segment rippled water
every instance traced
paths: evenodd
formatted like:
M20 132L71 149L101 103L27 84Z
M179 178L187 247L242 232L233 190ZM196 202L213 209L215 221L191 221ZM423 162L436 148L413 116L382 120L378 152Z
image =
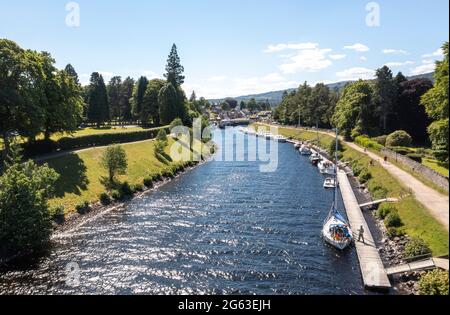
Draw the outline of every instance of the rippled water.
M90 222L68 236L57 241L50 255L32 269L0 272L0 293L69 294L364 294L355 251L351 249L342 253L325 245L320 236L321 227L330 207L332 192L322 189L324 177L289 144L279 144L279 167L276 173L261 173L257 162L224 162L212 161L199 167L151 193L130 202L124 210L108 213ZM72 261L80 266L79 286L71 287L72 283L65 266ZM232 146L230 142L221 145Z

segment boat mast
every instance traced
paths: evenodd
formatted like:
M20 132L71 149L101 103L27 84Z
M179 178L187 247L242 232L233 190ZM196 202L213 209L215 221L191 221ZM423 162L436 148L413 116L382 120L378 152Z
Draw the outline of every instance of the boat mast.
M338 128L336 127L336 139L335 158L335 188L334 193L335 201L334 199L336 209L337 209L338 193L337 194L338 184L338 155L339 143L338 132Z

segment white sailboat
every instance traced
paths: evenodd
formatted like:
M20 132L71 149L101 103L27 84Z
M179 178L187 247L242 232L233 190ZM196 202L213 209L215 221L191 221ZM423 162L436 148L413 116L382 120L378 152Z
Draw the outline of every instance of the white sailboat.
M337 182L336 184L335 178L333 178L329 177L331 178L326 178L326 180L324 182L324 188L327 189L333 189L337 187Z
M312 154L311 150L308 146L304 145L302 145L299 150L300 154L303 155L310 155Z
M338 169L337 164L338 158L337 153L338 149L338 134L336 130L336 161L334 169L334 181L335 185L334 190L332 207L328 216L324 223L322 231L322 236L327 243L338 249L343 250L349 246L353 241L353 233L351 229L349 224L342 214L338 211L337 207L338 193L337 191L338 187L338 180L337 175Z

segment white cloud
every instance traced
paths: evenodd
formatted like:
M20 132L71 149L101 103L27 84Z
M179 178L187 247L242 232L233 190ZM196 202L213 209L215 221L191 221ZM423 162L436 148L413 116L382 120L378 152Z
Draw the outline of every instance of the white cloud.
M400 54L407 55L408 53L407 51L400 49L384 49L382 52L385 54Z
M159 74L153 71L149 70L145 70L141 72L143 76L144 75L145 76L149 79L152 79L161 78L163 77Z
M227 76L212 76L214 77L210 77L206 80L212 82L217 82L222 81L227 79Z
M332 61L326 57L327 54L333 50L330 49L317 49L319 48L314 49L300 50L295 56L291 57L287 63L283 64L279 67L281 71L285 74L294 74L300 72L306 71L311 72L318 71L326 68L332 65Z
M264 51L265 53L269 53L278 52L286 50L298 50L311 49L315 49L319 46L318 45L317 43L308 42L306 43L299 43L283 44L269 45Z
M442 48L440 48L438 49L432 53L426 54L421 57L425 58L430 58L435 57L439 58L444 56L444 52Z
M330 54L329 57L330 59L335 60L340 60L346 58L346 55L344 54Z
M363 56L361 56L360 59L362 61L366 61L369 59L367 57Z
M385 64L388 67L399 67L407 65L411 65L415 63L416 62L410 61L407 61L403 62L389 62Z
M344 49L349 50L353 50L359 52L366 52L370 50L370 48L365 45L360 43L355 43L357 44L345 46Z
M429 73L434 71L436 66L434 63L424 63L421 65L411 69L411 75L417 75L422 74Z
M375 72L374 70L361 67L353 67L336 73L337 77L338 77L342 80L348 81L352 80L365 79L363 80L371 79L375 76Z
M426 59L421 62L424 64L435 64L436 61L431 59Z

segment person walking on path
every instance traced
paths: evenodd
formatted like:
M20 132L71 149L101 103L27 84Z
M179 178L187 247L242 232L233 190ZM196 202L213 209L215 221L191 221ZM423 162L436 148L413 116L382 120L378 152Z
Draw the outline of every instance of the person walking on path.
M358 242L361 242L362 239L362 243L366 244L365 243L364 234L365 230L364 232L364 228L361 224L361 226L359 230Z

